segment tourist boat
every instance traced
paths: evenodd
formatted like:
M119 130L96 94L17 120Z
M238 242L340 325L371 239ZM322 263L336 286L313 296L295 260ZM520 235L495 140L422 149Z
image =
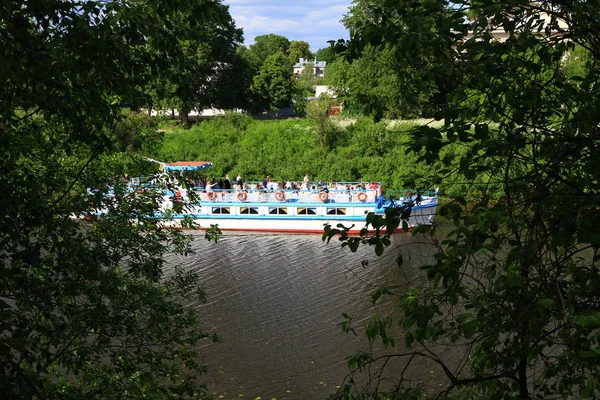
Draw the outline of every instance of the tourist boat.
M336 227L340 224L346 227L352 227L349 233L357 233L365 227L366 217L369 212L384 215L386 208L403 206L409 204L412 208L408 222L409 228L418 225L432 223L438 202L437 192L413 193L409 192L395 199L385 197L380 183L363 184L356 182L332 182L321 185L310 183L310 190L267 190L254 183L248 183L241 189L235 186L229 190L218 190L191 188L178 190L174 192L165 192L160 217L168 214L176 221L188 216L193 218L200 228L208 228L212 225L217 225L220 230L298 233L323 233L326 224ZM176 163L162 163L163 170L168 172L204 169L213 164L209 162L178 162ZM177 203L186 204L178 211Z

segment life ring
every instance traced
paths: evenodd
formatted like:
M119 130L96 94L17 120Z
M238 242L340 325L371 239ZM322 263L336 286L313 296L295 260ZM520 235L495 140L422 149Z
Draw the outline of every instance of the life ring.
M237 197L238 200L244 202L242 201L246 201L247 197L247 194L244 192L238 192Z
M367 198L367 194L363 192L360 192L357 197L359 201L364 202L365 202Z
M318 196L321 201L323 202L327 201L327 200L329 197L328 193L326 192L320 192Z
M276 193L275 194L275 199L279 201L281 201L285 200L285 196L284 192L280 191Z
M207 196L210 201L214 201L216 199L217 195L215 192L208 192Z

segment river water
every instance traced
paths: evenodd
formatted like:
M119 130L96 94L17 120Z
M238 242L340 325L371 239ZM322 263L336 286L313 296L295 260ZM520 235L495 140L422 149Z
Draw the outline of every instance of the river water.
M348 372L346 357L360 349L368 349L368 342L359 328L374 311L369 293L379 285L412 285L420 275L418 267L431 259L432 246L409 234L401 233L393 235L393 244L382 257L376 257L373 248L365 247L354 253L340 247L340 242L323 243L320 235L279 235L226 233L217 243L206 241L202 233L193 233L195 254L187 257L172 256L168 261L171 268L176 265L199 272L209 302L195 305L202 318L204 329L218 333L223 340L203 346L201 361L208 365L209 371L206 380L210 392L215 398L236 399L324 399L336 391ZM338 325L343 320L342 313L353 315L358 336L344 334ZM402 268L397 263L398 253L402 253ZM389 304L383 313L394 312Z

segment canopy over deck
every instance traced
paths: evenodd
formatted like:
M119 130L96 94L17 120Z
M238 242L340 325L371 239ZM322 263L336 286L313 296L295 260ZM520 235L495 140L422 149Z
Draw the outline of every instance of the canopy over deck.
M182 161L178 162L168 163L163 164L163 169L166 171L172 171L193 170L200 170L209 167L213 165L213 163L208 161Z

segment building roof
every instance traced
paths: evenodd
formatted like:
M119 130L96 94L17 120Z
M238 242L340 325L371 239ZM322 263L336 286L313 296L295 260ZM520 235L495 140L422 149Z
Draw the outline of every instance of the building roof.
M316 57L314 60L315 61L302 58L300 58L298 63L294 64L294 68L301 68L305 67L307 64L311 64L316 68L325 68L327 62L325 61L317 61Z

